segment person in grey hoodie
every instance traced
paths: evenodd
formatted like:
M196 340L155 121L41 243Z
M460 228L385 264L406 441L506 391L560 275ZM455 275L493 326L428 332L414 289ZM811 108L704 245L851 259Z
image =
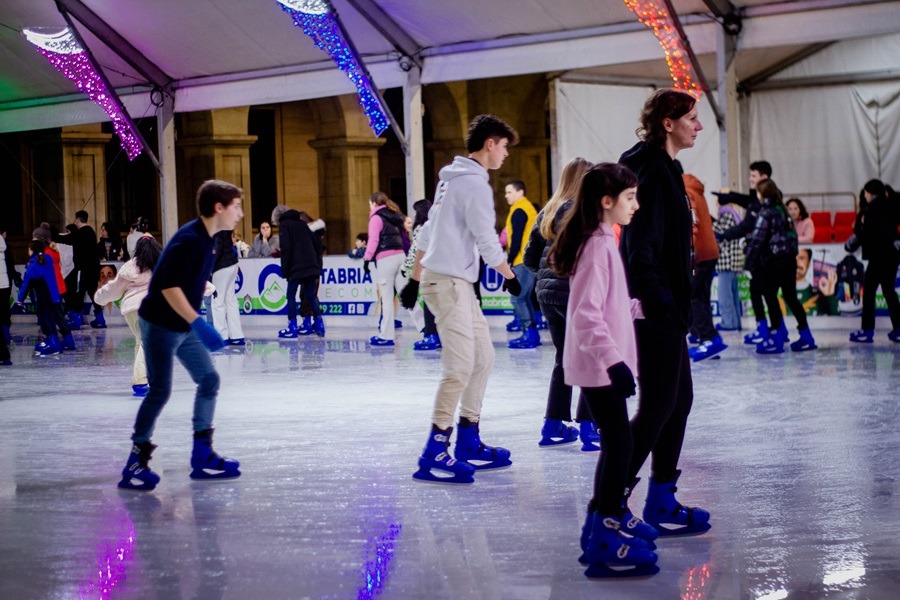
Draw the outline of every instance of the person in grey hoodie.
M431 429L414 479L452 483L472 483L475 470L511 466L510 452L503 448L486 446L480 439L479 424L483 398L494 357L488 326L472 286L479 276L479 255L505 278L504 288L516 296L522 289L507 261L494 228L496 218L494 199L487 171L499 169L508 155L507 146L517 142L518 136L514 129L493 115L479 115L470 124L466 141L469 157L457 156L451 164L442 168L433 206L429 212L429 220L418 236L417 262L410 281L401 293L402 306L411 310L418 295L420 282L425 303L434 314L443 347L442 358L443 375L437 391ZM454 459L448 453L454 415L459 404L460 416ZM435 475L432 470L444 471L444 475Z

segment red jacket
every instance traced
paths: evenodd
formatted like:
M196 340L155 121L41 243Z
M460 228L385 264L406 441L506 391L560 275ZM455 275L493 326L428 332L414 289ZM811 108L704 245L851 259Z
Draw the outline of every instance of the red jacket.
M697 258L697 262L705 262L719 259L719 248L714 236L712 219L709 213L708 205L704 195L704 186L694 175L684 174L683 178L686 190L694 215L693 229L692 233L694 250Z

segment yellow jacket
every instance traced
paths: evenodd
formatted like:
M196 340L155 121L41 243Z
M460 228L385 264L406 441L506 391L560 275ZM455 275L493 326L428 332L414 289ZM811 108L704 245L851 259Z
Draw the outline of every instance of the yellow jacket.
M531 202L525 197L512 204L506 221L508 241L509 257L508 261L511 266L515 266L522 264L526 245L537 216L537 212ZM521 221L521 216L517 216L515 226L513 223L513 217L518 210L524 211L526 217L526 221L523 228Z

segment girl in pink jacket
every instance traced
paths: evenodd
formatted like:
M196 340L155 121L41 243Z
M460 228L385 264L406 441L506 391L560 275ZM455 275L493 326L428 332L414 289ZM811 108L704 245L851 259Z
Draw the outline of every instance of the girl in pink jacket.
M550 254L554 270L561 276L568 276L570 285L563 362L566 384L580 386L594 421L601 431L601 453L596 472L594 489L581 539L583 554L581 562L590 565L585 573L589 577L616 577L646 575L658 572L654 540L658 534L656 530L628 512L623 501L633 445L626 400L636 392L634 373L638 364L633 319L643 317L639 301L630 298L623 263L617 247L613 226L628 224L637 208L637 177L626 166L601 162L585 174L580 191L566 217Z

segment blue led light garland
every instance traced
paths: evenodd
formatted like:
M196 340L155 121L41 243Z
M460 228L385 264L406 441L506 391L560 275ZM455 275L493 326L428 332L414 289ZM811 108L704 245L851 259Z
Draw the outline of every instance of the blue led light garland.
M329 54L340 70L344 72L357 89L360 104L368 118L371 128L377 137L388 127L388 120L383 110L372 82L361 65L359 59L342 33L333 13L320 2L308 3L316 6L316 12L306 12L294 8L281 1L277 1L283 11L291 15L296 26L302 29L305 34L311 38L315 46ZM304 4L284 0L295 5L298 9L303 8ZM326 12L318 12L319 7L324 7Z

